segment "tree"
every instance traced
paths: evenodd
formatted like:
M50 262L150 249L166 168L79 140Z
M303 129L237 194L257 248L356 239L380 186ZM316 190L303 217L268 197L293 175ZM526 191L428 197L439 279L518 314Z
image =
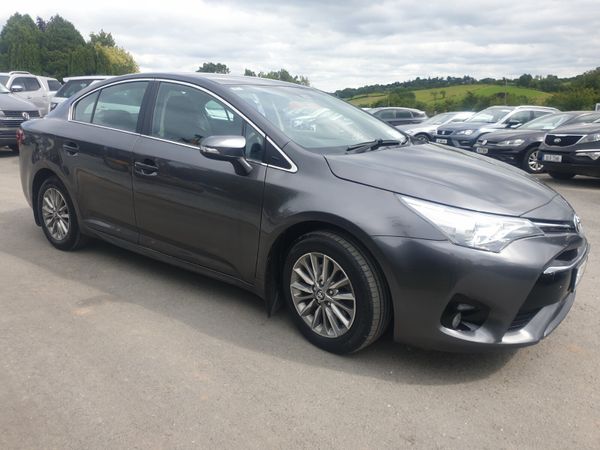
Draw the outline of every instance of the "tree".
M46 28L47 24L45 20L38 16L36 19L36 24L39 30L43 32L47 29Z
M225 64L219 63L205 62L202 66L201 65L197 71L197 72L208 73L212 73L229 74L230 72L229 68Z
M58 15L54 15L47 23L43 33L42 62L43 68L42 73L46 75L62 78L69 75L70 54L74 51L84 46L85 42L83 38L72 23Z
M257 76L255 72L246 68L244 72L244 76L250 76L255 77Z
M90 33L90 43L93 45L99 44L106 47L116 47L115 41L111 33L106 33L102 28L98 34Z
M32 18L28 15L23 15L16 13L8 19L0 33L0 70L6 71L11 70L24 70L36 73L40 73L42 68L42 53L40 48L42 33Z
M576 87L571 88L555 94L547 100L546 104L560 109L565 111L582 110L590 110L594 109L596 103L600 103L600 92L590 87L584 87L580 88Z
M516 83L518 86L529 87L532 85L533 79L532 75L528 74L523 74L518 78Z
M283 68L277 71L263 72L259 72L258 76L262 78L284 81L307 86L311 86L308 78L302 75L298 76L299 75L292 76L287 70Z

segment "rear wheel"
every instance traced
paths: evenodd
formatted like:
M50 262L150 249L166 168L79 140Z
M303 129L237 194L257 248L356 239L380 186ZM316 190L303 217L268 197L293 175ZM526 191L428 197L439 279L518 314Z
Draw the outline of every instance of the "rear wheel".
M340 354L355 352L376 341L385 330L390 318L390 304L384 284L378 270L368 257L349 239L333 232L319 231L304 235L294 243L286 258L283 277L285 296L290 310L296 324L304 336L313 344L327 351Z
M44 181L39 191L37 199L37 212L40 219L42 228L46 237L51 244L58 249L67 251L79 248L87 242L87 238L81 234L78 223L74 207L66 189L60 180L55 177L51 177Z
M550 171L549 174L552 178L560 180L565 180L573 178L576 175L572 173L560 172L556 172Z
M524 155L522 163L522 168L529 173L537 174L538 173L542 173L544 170L543 164L538 161L539 149L537 146L527 150Z

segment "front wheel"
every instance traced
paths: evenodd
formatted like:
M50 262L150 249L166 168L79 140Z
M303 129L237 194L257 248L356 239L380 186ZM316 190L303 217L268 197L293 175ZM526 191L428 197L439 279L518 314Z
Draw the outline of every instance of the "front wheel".
M558 172L556 172L550 171L549 174L552 178L560 180L567 180L572 178L576 175L572 173Z
M51 177L44 181L39 191L36 204L38 216L40 218L43 231L46 237L51 244L58 249L67 251L76 249L80 247L86 242L86 238L80 231L74 206L66 189L60 180L55 177Z
M421 134L417 134L414 136L414 140L418 143L428 143L430 140L428 136L426 134L420 133Z
M287 303L296 324L304 336L313 344L329 352L340 354L355 352L367 346L377 340L385 330L390 318L390 304L385 286L379 271L366 255L348 238L329 231L319 231L304 235L294 243L288 254L284 265L283 284Z
M544 172L544 167L542 163L540 163L538 159L539 151L538 147L533 147L526 151L524 155L522 164L522 168L529 173L536 174Z

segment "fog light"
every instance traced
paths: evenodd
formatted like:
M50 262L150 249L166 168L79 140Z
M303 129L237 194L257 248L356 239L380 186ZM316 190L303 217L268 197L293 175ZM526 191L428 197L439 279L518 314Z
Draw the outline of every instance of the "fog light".
M453 297L452 301L448 304L443 313L441 319L442 326L457 331L474 331L484 323L488 316L489 312L489 308L477 301L469 298L463 295L458 294Z

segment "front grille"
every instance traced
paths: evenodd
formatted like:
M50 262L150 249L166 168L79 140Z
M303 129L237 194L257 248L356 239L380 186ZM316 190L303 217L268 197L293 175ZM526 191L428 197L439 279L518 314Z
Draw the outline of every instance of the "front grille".
M543 232L547 234L564 233L578 233L575 223L575 220L571 222L534 222L534 224L540 228Z
M545 144L551 146L565 147L573 145L579 142L583 137L583 135L558 135L548 134L545 139Z
M16 118L23 119L23 113L26 112L29 116L31 118L35 118L39 117L39 112L37 111L5 111L7 110L3 111L5 116L9 118Z
M516 331L521 329L527 325L535 315L539 312L541 308L537 308L529 311L519 311L513 321L508 328L508 332Z
M452 130L438 130L438 134L443 136L452 134Z
M0 128L18 128L24 121L22 118L20 119L4 120L0 120Z

